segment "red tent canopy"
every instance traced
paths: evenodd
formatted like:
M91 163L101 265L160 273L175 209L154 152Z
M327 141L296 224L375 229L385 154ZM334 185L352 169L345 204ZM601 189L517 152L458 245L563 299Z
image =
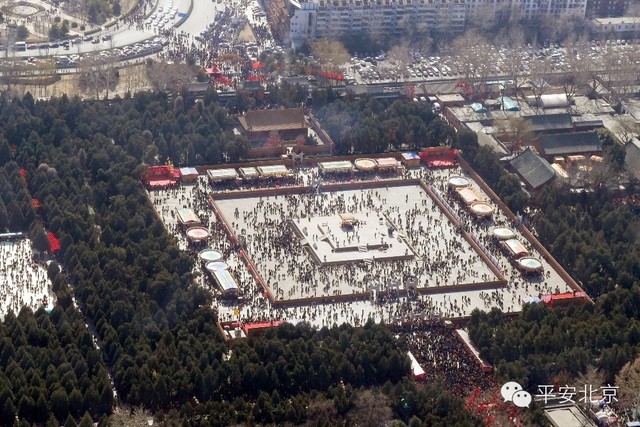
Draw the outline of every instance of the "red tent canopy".
M50 249L51 252L54 253L60 250L61 246L59 241L55 235L51 232L48 232L47 235L49 241Z

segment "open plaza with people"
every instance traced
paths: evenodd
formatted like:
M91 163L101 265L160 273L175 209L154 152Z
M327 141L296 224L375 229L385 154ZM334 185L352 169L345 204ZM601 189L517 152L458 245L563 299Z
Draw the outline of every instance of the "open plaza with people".
M56 298L51 288L51 282L47 274L46 266L36 261L28 237L0 241L0 320L11 310L15 314L19 313L23 306L29 307L34 311L43 306L50 311L55 304Z
M347 322L358 326L370 319L387 323L397 323L414 319L446 318L455 319L469 316L474 309L488 310L496 306L505 312L519 312L524 302L543 295L581 291L577 285L523 226L519 218L501 208L501 202L485 192L483 185L474 179L473 172L459 166L430 169L426 167L400 168L395 172L359 174L356 170L340 174L323 174L319 165L309 162L299 167L282 166L283 176L242 180L241 174L208 174L212 176L230 175L227 181L211 181L203 171L195 182L149 191L150 199L169 230L195 258L204 249L209 248L221 254L214 268L227 270L235 283L223 289L201 258L196 263L201 284L213 292L221 320L241 319L247 321L303 319L320 327ZM178 210L191 209L201 222L195 241L179 222ZM474 195L470 201L458 195L461 184ZM478 203L489 207L474 211Z

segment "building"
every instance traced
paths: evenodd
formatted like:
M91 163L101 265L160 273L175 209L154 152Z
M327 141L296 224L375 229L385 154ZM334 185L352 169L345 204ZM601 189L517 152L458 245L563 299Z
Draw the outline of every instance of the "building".
M640 140L639 141L636 137L625 145L625 150L626 154L625 159L625 164L626 168L635 178L640 179Z
M596 427L596 425L578 406L573 403L569 404L548 405L544 410L544 414L553 427Z
M603 151L597 134L594 130L590 132L579 132L542 135L538 139L534 144L537 148L539 153L543 154L547 158L552 158L556 156L566 156L581 155L587 157L593 155L600 156Z
M586 15L589 18L619 17L624 15L627 9L630 4L631 0L588 0Z
M242 132L250 141L266 141L273 132L277 132L283 141L294 140L301 135L308 136L308 128L303 109L301 108L293 108L291 109L251 110L237 118Z
M539 18L544 15L549 15L558 17L571 15L584 18L586 13L588 0L467 0L469 5L470 15L476 18L482 18L483 15L489 18L493 16L498 17L518 16L526 20L534 20Z
M603 40L610 39L635 39L640 38L640 17L614 17L610 18L596 18L591 21L591 28L596 37Z
M547 160L539 156L529 148L509 161L509 164L530 190L535 190L541 187L555 178L556 173Z
M333 38L348 34L365 34L382 38L401 35L407 30L419 27L446 31L453 34L459 34L463 32L466 24L467 16L468 0L312 0L299 3L292 1L294 7L290 17L289 39L293 47L299 47L306 41L321 38Z
M290 0L289 6L268 6L272 4L280 4L283 0L268 0L267 9L272 11L269 15L276 26L281 26L286 14L289 18L289 40L294 48L300 47L304 42L320 38L334 38L347 34L366 34L376 37L398 36L411 29L422 28L453 35L462 33L468 21L472 19L481 19L487 21L506 16L516 15L527 20L534 20L544 15L585 17L588 0L310 0L304 1Z

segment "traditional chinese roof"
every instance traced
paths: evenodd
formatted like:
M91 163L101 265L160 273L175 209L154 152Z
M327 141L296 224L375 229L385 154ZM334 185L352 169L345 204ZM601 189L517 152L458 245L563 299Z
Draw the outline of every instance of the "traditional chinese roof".
M589 132L582 132L568 133L547 135L543 135L539 138L540 146L545 156L561 155L580 154L600 152L602 148L596 132L593 131Z
M543 158L539 156L530 149L526 149L526 150L508 162L511 166L525 182L525 183L535 190L550 181L555 176L555 172L549 163Z
M248 111L245 115L237 117L242 128L247 132L258 132L273 131L292 130L306 128L306 123L303 110L302 108L295 108L291 109L255 110Z

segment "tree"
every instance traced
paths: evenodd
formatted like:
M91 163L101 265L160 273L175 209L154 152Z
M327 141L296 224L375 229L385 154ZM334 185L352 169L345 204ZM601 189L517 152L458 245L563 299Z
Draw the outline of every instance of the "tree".
M475 30L467 30L463 35L455 39L452 44L452 48L461 63L459 69L464 79L472 90L472 97L483 99L486 94L486 79L490 71L490 65L486 58L486 50L490 45L489 41Z
M29 31L25 25L21 25L17 27L16 32L16 38L19 40L26 40L29 35Z
M0 200L0 232L2 232L6 231L9 225L9 220L6 208L1 198Z
M337 71L339 67L348 62L351 57L347 50L341 42L324 39L322 39L311 44L311 50L314 56L320 63L323 67L329 71Z
M177 63L170 64L164 60L158 61L149 60L147 64L146 71L147 78L154 91L171 91L180 92L183 83L193 80L195 73L188 65Z
M15 406L13 402L13 395L10 390L5 390L7 392L0 394L0 396L3 397L0 401L0 424L5 425L13 425L17 412Z
M8 142L5 138L0 141L0 167L2 167L7 163L12 160L12 156L10 147L9 146Z
M392 418L392 412L390 406L389 398L381 393L377 390L366 389L357 393L354 408L349 413L349 418L356 426L380 426Z
M633 361L627 362L622 368L616 376L615 380L615 384L619 387L618 392L618 405L622 408L629 410L640 406L640 356Z
M474 132L468 129L464 129L458 132L452 147L456 149L461 150L464 157L469 160L472 160L475 156L479 147L478 140L478 135Z
M94 423L92 418L89 412L85 412L78 425L78 427L93 427Z
M613 131L615 135L620 141L624 146L640 134L640 125L634 120L632 116L629 115L619 116Z
M142 407L130 407L126 405L118 405L109 419L109 425L116 427L147 427L149 424L149 420L153 420L153 417L149 411Z
M41 223L37 222L32 228L32 232L30 236L32 242L33 248L41 254L50 251L50 245L48 237Z
M61 388L57 388L51 395L50 402L51 406L51 410L56 417L60 422L67 419L69 412L69 403L68 396L65 390Z

